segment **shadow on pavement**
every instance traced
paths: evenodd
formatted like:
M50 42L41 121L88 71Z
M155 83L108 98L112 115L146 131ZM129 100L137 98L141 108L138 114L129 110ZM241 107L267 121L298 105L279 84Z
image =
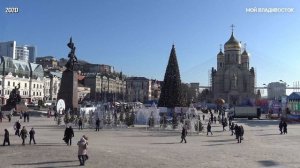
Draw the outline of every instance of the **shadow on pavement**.
M24 163L14 164L11 165L15 165L22 166L27 165L39 165L46 164L61 163L76 162L79 160L67 160L65 161L53 161L39 162Z
M280 136L282 134L278 133L278 134L271 133L269 134L255 135L258 136Z
M233 121L234 123L238 122L240 124L244 124L249 126L250 127L262 126L277 125L279 124L279 120L255 120L241 119L237 119Z
M168 142L164 143L149 143L154 145L159 144L163 144L161 145L168 144L180 144L180 142Z
M259 163L263 166L268 167L273 167L279 165L279 163L272 160L262 160L257 162Z
M227 142L236 141L236 139L225 139L223 140L215 140L203 141L206 142Z
M54 168L67 167L82 167L78 164L74 165L72 165L60 166L50 167L52 166L48 167L50 166L42 167L36 167L39 168Z
M38 143L34 146L66 146L66 144L64 143Z

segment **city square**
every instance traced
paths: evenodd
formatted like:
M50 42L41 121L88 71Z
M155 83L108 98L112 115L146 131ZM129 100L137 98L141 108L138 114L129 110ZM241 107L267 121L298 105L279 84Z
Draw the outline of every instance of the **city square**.
M279 135L278 124L278 120L258 120L236 119L238 123L243 125L245 130L244 140L239 144L228 130L223 132L220 124L213 124L212 127L213 136L207 136L205 131L199 134L187 135L187 143L180 143L180 131L156 129L154 130L147 130L145 126L136 126L132 128L123 128L101 129L98 133L93 129L87 129L79 130L74 126L75 136L72 141L72 146L67 146L62 140L64 129L63 125L57 126L53 118L41 117L31 117L31 121L23 124L29 129L35 127L37 145L28 145L28 137L25 146L21 146L21 138L13 134L13 122L2 121L0 129L8 128L10 134L11 146L1 147L0 159L1 167L62 167L75 167L80 166L77 157L77 142L82 135L87 135L89 139L89 145L88 150L89 160L87 160L86 167L151 167L155 168L164 167L208 167L212 168L227 167L243 167L247 168L260 167L272 167L279 168L299 167L299 153L298 148L300 135L299 128L300 124L288 124L288 134L284 135ZM13 117L12 121L16 121L19 117Z
M51 168L84 166L94 168L224 168L299 168L300 122L300 80L296 73L300 71L298 63L299 54L300 26L298 9L300 5L293 0L286 0L285 3L270 0L220 1L213 2L193 0L186 1L174 0L141 1L131 0L124 1L112 0L108 1L102 0L79 1L63 0L26 1L11 0L0 2L0 139L4 138L0 149L0 168Z

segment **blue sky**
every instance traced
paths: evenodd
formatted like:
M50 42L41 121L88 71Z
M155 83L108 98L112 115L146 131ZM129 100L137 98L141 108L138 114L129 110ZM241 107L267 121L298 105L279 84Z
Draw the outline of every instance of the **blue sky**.
M106 64L113 65L117 71L122 71L129 76L143 76L163 80L166 66L172 44L175 44L181 75L182 82L198 82L202 85L208 85L208 72L212 67L216 67L216 56L219 51L219 45L224 43L229 39L231 31L230 24L236 25L234 32L237 39L243 43L247 43L247 51L251 53L250 64L257 70L257 85L262 87L262 84L282 80L293 86L293 81L299 81L300 32L300 3L296 0L208 0L204 1L194 0L77 0L0 0L0 41L16 40L18 44L29 44L36 45L38 49L38 56L52 55L58 58L67 57L69 50L66 45L71 35L77 48L77 57L92 63ZM294 13L247 13L245 9L253 7L278 8L294 8ZM5 7L19 7L19 13L13 14L5 13Z

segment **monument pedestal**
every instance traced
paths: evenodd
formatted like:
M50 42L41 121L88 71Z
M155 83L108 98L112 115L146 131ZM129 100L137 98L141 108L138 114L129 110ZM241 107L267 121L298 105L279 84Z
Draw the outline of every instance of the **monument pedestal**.
M78 76L77 72L69 70L65 70L62 75L61 83L60 85L60 89L58 93L58 100L61 99L62 99L65 101L65 105L66 107L65 111L71 110L71 114L75 114L77 113L78 105Z

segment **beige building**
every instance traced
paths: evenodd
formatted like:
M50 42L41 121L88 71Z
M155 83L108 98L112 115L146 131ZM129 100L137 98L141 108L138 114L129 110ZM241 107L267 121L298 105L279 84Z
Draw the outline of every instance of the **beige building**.
M1 80L0 78L1 98L1 103L6 105L6 101L9 97L10 92L16 87L20 87L19 90L21 98L28 102L42 100L44 96L44 72L42 66L38 64L32 63L26 62L28 61L15 60L9 57L2 56L0 66L0 74Z
M90 93L91 91L90 99L96 101L110 101L108 102L116 101L120 101L124 100L126 91L126 83L125 78L121 73L119 74L115 73L111 74L91 73L85 73L84 84L86 87L90 87L91 88Z
M152 97L151 80L144 77L130 77L126 79L126 85L127 85L126 89L127 97L127 101L132 102L145 102L149 100L151 100Z
M224 99L226 103L233 105L237 105L242 104L250 100L255 99L255 71L253 67L249 68L249 58L250 54L246 50L246 48L242 49L241 43L235 38L233 32L232 33L230 39L225 43L224 48L224 54L221 49L217 56L217 69L212 68L211 76L212 92L214 100L220 98Z

